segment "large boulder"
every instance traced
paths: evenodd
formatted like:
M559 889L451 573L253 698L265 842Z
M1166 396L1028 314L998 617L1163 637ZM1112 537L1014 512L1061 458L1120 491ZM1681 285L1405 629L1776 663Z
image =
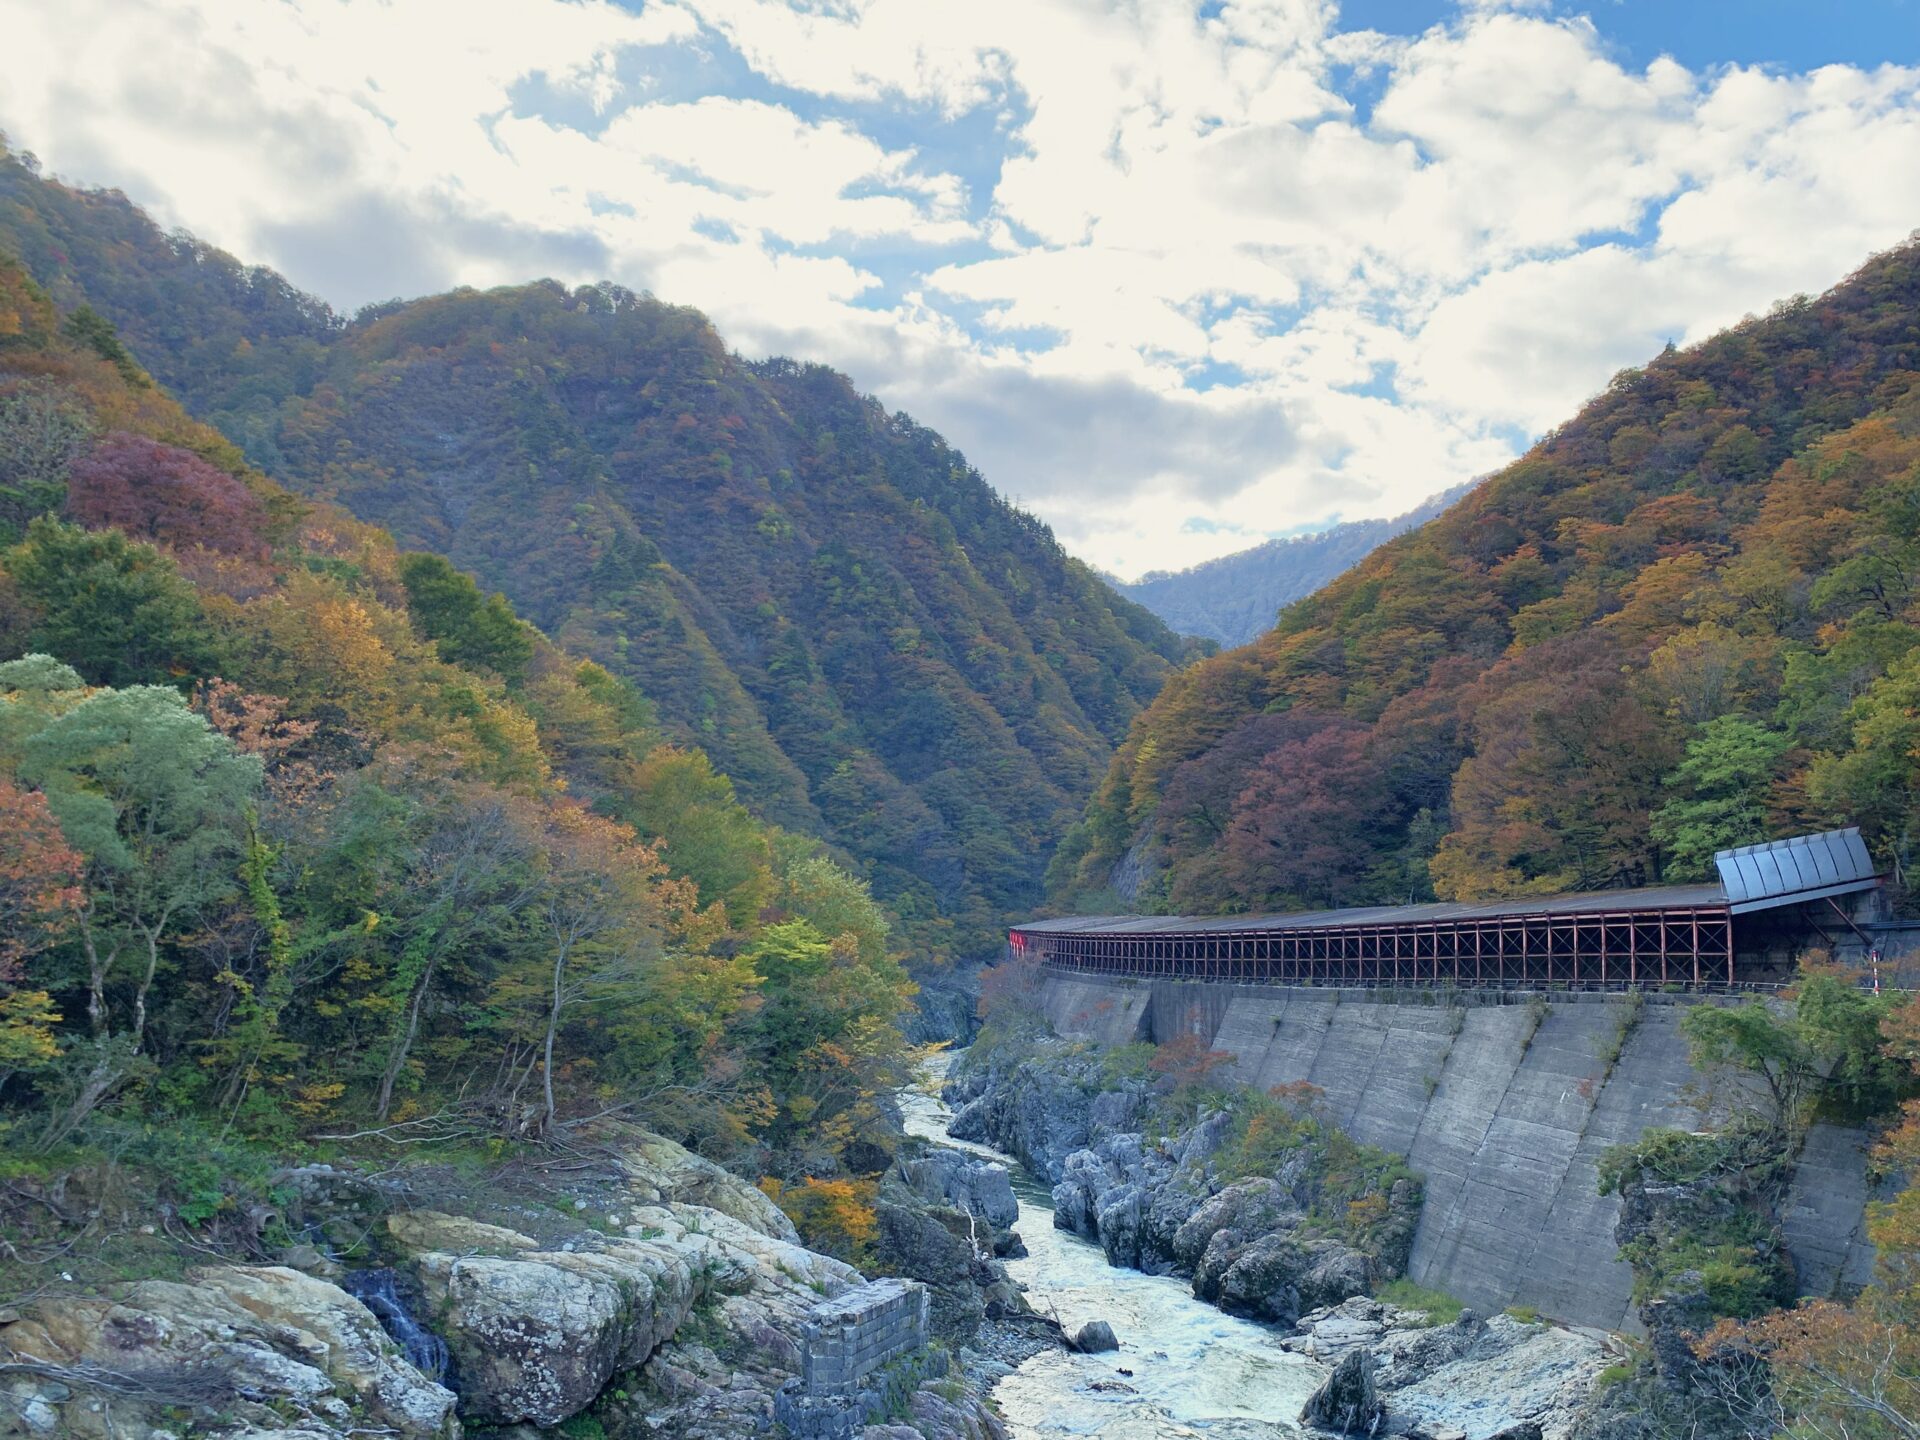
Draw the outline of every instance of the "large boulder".
M1364 1253L1305 1227L1306 1216L1289 1185L1280 1180L1258 1177L1236 1182L1199 1203L1171 1237L1170 1248L1181 1268L1192 1270L1194 1294L1231 1312L1289 1324L1305 1313L1369 1292L1376 1277L1374 1262Z
M1069 1154L1062 1165L1062 1178L1052 1191L1055 1227L1098 1240L1111 1264L1164 1274L1182 1267L1173 1247L1174 1236L1203 1201L1206 1179L1204 1168L1181 1166L1171 1152L1147 1143L1140 1134L1127 1133L1103 1137L1095 1146Z
M216 1417L265 1429L294 1428L313 1436L342 1434L370 1424L411 1440L458 1436L454 1395L401 1359L369 1309L335 1285L283 1267L207 1267L192 1272L189 1283L147 1281L130 1286L122 1299L46 1299L0 1329L0 1343L34 1373L20 1372L12 1398L31 1435L37 1419L54 1425L43 1433L91 1439L148 1432L135 1418L184 1411L203 1429ZM112 1375L111 1404L103 1404L93 1377Z
M1564 1436L1573 1417L1587 1402L1598 1376L1610 1358L1597 1336L1544 1324L1528 1324L1502 1314L1483 1321L1464 1314L1453 1326L1433 1328L1425 1345L1411 1333L1391 1338L1396 1342L1376 1373L1396 1419L1404 1415L1435 1431L1451 1429L1486 1437L1537 1421L1547 1432Z
M769 1237L796 1243L799 1237L792 1222L767 1195L756 1186L671 1140L632 1125L608 1125L594 1134L618 1156L634 1199L641 1204L684 1204L720 1212Z
M1108 1322L1096 1319L1087 1322L1074 1332L1070 1342L1073 1349L1083 1353L1099 1353L1119 1350L1118 1338Z
M986 1221L991 1226L1003 1229L1013 1226L1018 1219L1018 1205L1006 1166L976 1159L953 1150L937 1149L919 1157L898 1160L895 1167L903 1183L916 1194L931 1204L947 1206Z
M971 1344L985 1316L985 1302L973 1276L980 1259L970 1241L943 1220L942 1215L913 1205L882 1203L877 1208L876 1260L882 1273L920 1280L930 1288L930 1324L934 1335L954 1345ZM944 1215L958 1217L957 1212L945 1211Z
M1289 1189L1276 1180L1256 1176L1227 1186L1198 1204L1172 1237L1171 1248L1174 1256L1184 1269L1197 1272L1216 1235L1224 1231L1246 1238L1296 1228L1304 1215Z
M1343 1434L1375 1435L1386 1419L1386 1409L1377 1392L1372 1354L1363 1349L1354 1351L1342 1359L1304 1406L1300 1417L1303 1422L1321 1429Z
M858 1280L853 1269L725 1213L694 1205L640 1207L622 1236L581 1235L569 1248L544 1249L524 1235L425 1211L395 1218L388 1227L453 1354L464 1416L489 1423L554 1425L585 1408L616 1372L641 1365L675 1334L696 1303L711 1296L752 1292L774 1273L792 1290L834 1293Z
M1132 1129L1147 1087L1145 1079L1107 1075L1101 1057L1066 1045L1043 1046L1041 1054L1006 1068L969 1065L948 1085L946 1095L956 1112L947 1128L953 1138L990 1144L1015 1156L1051 1186L1062 1178L1067 1157L1113 1134Z
M1366 1293L1372 1282L1371 1263L1364 1254L1326 1237L1303 1238L1291 1233L1263 1235L1242 1243L1236 1231L1218 1231L1194 1276L1195 1293L1226 1311L1281 1323L1292 1323L1308 1311Z

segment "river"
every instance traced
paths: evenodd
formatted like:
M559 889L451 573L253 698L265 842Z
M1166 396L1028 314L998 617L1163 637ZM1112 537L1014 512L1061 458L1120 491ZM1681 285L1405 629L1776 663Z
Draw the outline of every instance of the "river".
M1305 1433L1292 1421L1326 1372L1319 1366L1280 1348L1275 1330L1219 1312L1194 1298L1184 1281L1110 1267L1098 1245L1054 1228L1050 1195L1018 1162L987 1148L952 1139L945 1130L950 1113L936 1092L951 1056L941 1054L929 1064L927 1089L902 1095L907 1132L1008 1165L1020 1207L1017 1228L1030 1253L1006 1263L1037 1311L1054 1314L1071 1331L1090 1319L1106 1319L1122 1343L1119 1352L1088 1356L1047 1350L1024 1363L992 1391L1016 1440L1058 1440L1062 1437L1100 1437L1104 1440L1273 1440Z

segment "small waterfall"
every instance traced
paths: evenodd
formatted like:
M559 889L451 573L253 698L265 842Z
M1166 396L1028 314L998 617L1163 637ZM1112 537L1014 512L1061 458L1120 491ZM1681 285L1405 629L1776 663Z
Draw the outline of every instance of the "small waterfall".
M374 1315L391 1338L400 1345L410 1363L427 1377L437 1382L446 1379L451 1355L445 1342L417 1321L400 1291L398 1273L390 1268L370 1268L346 1272L340 1281L341 1287L363 1303Z

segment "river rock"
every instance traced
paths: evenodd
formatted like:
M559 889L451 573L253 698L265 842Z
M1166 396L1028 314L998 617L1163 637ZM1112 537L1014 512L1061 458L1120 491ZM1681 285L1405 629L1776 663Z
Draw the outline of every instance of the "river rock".
M512 1229L441 1211L423 1209L404 1212L388 1217L386 1224L390 1236L403 1250L417 1252L440 1251L456 1254L481 1254L508 1255L540 1248L536 1241Z
M985 1317L985 1301L972 1273L978 1257L969 1241L926 1208L883 1202L877 1206L876 1260L883 1273L919 1280L929 1286L931 1330L939 1338L957 1346L971 1343Z
M767 1195L756 1186L670 1140L634 1125L608 1124L596 1128L592 1137L612 1149L625 1171L627 1186L641 1204L678 1203L720 1212L765 1235L792 1243L800 1238L792 1222Z
M1180 1267L1173 1243L1176 1233L1202 1203L1207 1182L1204 1170L1181 1168L1170 1152L1147 1144L1141 1135L1130 1133L1104 1137L1095 1147L1074 1152L1063 1161L1061 1181L1053 1189L1055 1226L1099 1241L1110 1263L1153 1273L1168 1273Z
M1224 1231L1243 1238L1296 1227L1302 1216L1289 1191L1275 1180L1256 1176L1227 1186L1200 1203L1172 1237L1172 1249L1176 1258L1189 1270L1197 1270L1216 1236Z
M198 1268L187 1283L148 1280L129 1287L122 1299L44 1299L0 1331L0 1345L42 1372L15 1383L14 1408L32 1419L55 1417L52 1433L86 1440L146 1432L161 1423L162 1412L217 1413L264 1430L291 1429L309 1437L341 1435L370 1422L409 1440L458 1436L454 1393L422 1375L397 1354L368 1308L333 1284L282 1266ZM84 1380L96 1368L134 1379L134 1389L119 1381L110 1407L101 1405Z
M1006 1166L976 1159L952 1150L936 1149L921 1157L898 1160L895 1169L904 1183L915 1193L931 1203L945 1205L985 1220L988 1224L1003 1229L1013 1226L1018 1218L1018 1207Z
M544 1249L525 1236L490 1225L477 1231L456 1217L420 1212L394 1219L388 1226L449 1345L462 1386L462 1414L488 1423L556 1425L591 1403L615 1372L640 1365L674 1335L695 1304L706 1297L752 1292L769 1272L791 1278L794 1287L831 1294L857 1281L857 1271L761 1229L751 1208L744 1219L705 1207L673 1204L638 1207L624 1237L583 1234L569 1248ZM443 1242L485 1239L487 1254L469 1243L451 1247Z
M1586 1332L1521 1322L1501 1314L1484 1321L1434 1328L1426 1352L1419 1350L1419 1332L1399 1332L1388 1343L1403 1347L1393 1363L1377 1368L1395 1418L1406 1417L1430 1429L1456 1428L1474 1436L1490 1436L1533 1421L1550 1440L1567 1435L1608 1359L1600 1339Z
M1367 1350L1358 1350L1345 1357L1309 1399L1301 1412L1302 1422L1337 1433L1371 1435L1378 1433L1386 1418L1386 1412L1376 1390L1373 1358Z
M1147 1087L1144 1078L1107 1076L1100 1057L1055 1044L1047 1046L1044 1061L1031 1061L999 1069L982 1065L969 1066L947 1087L947 1095L956 1112L947 1129L955 1139L986 1143L1013 1155L1050 1186L1061 1181L1069 1155L1096 1145L1109 1135L1131 1130Z
M1119 1350L1119 1341L1110 1324L1102 1319L1085 1322L1071 1337L1072 1348L1083 1353L1099 1353Z

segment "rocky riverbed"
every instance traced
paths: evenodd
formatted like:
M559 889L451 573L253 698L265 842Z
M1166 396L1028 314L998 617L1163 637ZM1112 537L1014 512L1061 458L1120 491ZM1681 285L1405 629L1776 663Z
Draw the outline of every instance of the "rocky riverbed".
M1045 1047L1015 1064L962 1066L946 1089L953 1138L1015 1155L1036 1182L1030 1223L1049 1224L1087 1253L1165 1290L1143 1336L1126 1334L1102 1384L1167 1417L1167 1424L1083 1412L1090 1356L1029 1362L996 1389L1017 1435L1259 1436L1350 1433L1444 1440L1563 1440L1578 1433L1609 1355L1606 1337L1509 1315L1478 1316L1468 1311L1441 1325L1427 1312L1383 1304L1369 1292L1401 1267L1418 1210L1417 1190L1385 1191L1387 1214L1367 1247L1330 1235L1312 1213L1312 1182L1304 1167L1226 1180L1212 1166L1233 1123L1222 1113L1156 1140L1144 1134L1150 1082L1119 1080L1100 1056L1072 1046ZM1208 1345L1175 1359L1162 1337L1203 1330L1219 1309L1269 1323L1236 1340L1256 1362L1260 1381L1210 1409L1157 1404L1169 1371L1195 1396L1210 1385ZM1106 1281L1112 1311L1133 1281ZM1102 1291L1089 1283L1077 1299L1094 1308ZM1016 1279L1040 1278L1017 1262L1009 1267Z
M1381 1154L1369 1158L1349 1144L1338 1176L1328 1153L1340 1137L1326 1126L1303 1120L1295 1143L1275 1148L1265 1169L1253 1170L1238 1142L1245 1128L1228 1109L1199 1114L1187 1126L1146 1134L1148 1079L1116 1077L1098 1056L1068 1045L1040 1046L1016 1064L985 1062L964 1067L950 1086L954 1136L1008 1149L1051 1186L1054 1224L1098 1242L1112 1265L1190 1279L1195 1296L1232 1313L1288 1325L1314 1309L1360 1295L1403 1272L1423 1193L1419 1179Z
M180 1280L134 1282L112 1296L44 1298L0 1323L0 1434L105 1440L199 1435L241 1440L317 1440L379 1433L411 1440L448 1440L475 1426L528 1440L572 1421L570 1433L653 1440L730 1440L772 1432L773 1394L800 1370L799 1336L814 1305L861 1282L853 1268L802 1246L788 1219L756 1188L656 1135L612 1127L599 1134L594 1159L513 1194L442 1183L432 1205L413 1203L424 1181L318 1166L285 1177L312 1242L292 1247L281 1265L201 1266ZM953 1375L913 1388L869 1440L996 1440L1005 1433L971 1382ZM348 1260L378 1259L410 1314L444 1343L449 1362L440 1377L424 1372L372 1310L340 1283L345 1237L357 1237Z

